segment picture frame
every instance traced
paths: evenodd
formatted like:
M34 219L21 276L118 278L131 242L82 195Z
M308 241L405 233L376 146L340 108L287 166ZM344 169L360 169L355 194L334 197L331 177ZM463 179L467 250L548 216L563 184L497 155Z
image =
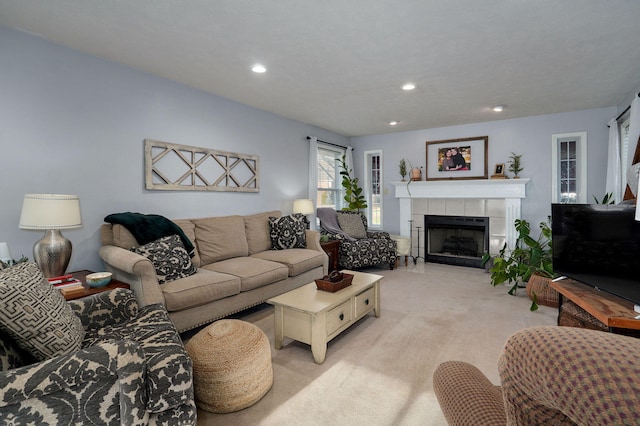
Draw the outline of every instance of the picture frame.
M432 141L426 141L426 173L425 180L488 179L488 136L473 137ZM504 174L504 163L502 169Z
M505 174L505 163L497 163L494 168L494 174L490 175L490 179L505 179L507 178Z

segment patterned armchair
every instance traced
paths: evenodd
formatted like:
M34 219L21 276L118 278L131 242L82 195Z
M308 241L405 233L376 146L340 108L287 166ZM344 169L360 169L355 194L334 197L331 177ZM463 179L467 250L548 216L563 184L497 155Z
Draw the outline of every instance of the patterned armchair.
M640 339L598 331L568 327L536 327L523 330L510 337L504 346L498 365L502 386L495 386L475 367L462 361L448 361L438 366L433 377L433 386L445 418L450 425L503 425L507 424L522 425L607 425L638 424L640 420L640 359L637 355L640 351Z
M196 424L196 410L193 393L191 361L185 351L178 333L168 317L166 310L159 305L148 305L140 309L132 292L123 288L68 302L75 314L80 318L85 333L80 350L35 363L8 335L1 335L0 352L0 419L11 424L119 424L134 425L147 424L192 425Z
M320 213L318 208L321 230L321 235L326 235L331 239L340 241L338 261L340 268L356 269L368 266L387 265L393 270L396 259L396 241L391 239L389 233L382 231L369 231L366 217L362 212L346 211L335 212L337 223L333 222L333 213L329 217Z

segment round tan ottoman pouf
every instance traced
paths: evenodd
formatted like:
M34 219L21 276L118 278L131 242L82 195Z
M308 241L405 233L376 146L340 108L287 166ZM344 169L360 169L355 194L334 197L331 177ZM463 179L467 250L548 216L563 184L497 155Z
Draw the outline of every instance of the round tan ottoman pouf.
M263 331L253 324L238 320L219 320L198 333L189 340L185 347L193 362L194 388L197 405L204 410L216 413L227 413L237 411L253 405L265 395L274 383L269 340Z

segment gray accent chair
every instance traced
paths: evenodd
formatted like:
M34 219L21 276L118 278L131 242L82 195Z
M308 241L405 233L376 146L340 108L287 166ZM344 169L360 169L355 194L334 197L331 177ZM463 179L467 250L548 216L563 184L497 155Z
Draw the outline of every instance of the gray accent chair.
M366 217L363 213L356 211L347 211L343 210L338 212L340 214L350 214L359 215L366 231L366 238L362 238L353 240L348 239L344 234L337 233L324 227L322 221L320 222L321 230L321 235L326 235L331 239L340 241L338 261L340 268L353 269L357 269L370 266L386 265L393 271L396 261L396 251L397 245L396 241L392 240L389 233L382 231L372 231L368 229L368 223Z

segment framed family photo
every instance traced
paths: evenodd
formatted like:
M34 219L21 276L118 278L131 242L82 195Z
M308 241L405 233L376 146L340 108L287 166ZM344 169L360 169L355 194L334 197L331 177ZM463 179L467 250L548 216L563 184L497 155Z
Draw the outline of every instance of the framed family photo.
M480 179L488 179L488 136L432 141L426 141L426 180Z

